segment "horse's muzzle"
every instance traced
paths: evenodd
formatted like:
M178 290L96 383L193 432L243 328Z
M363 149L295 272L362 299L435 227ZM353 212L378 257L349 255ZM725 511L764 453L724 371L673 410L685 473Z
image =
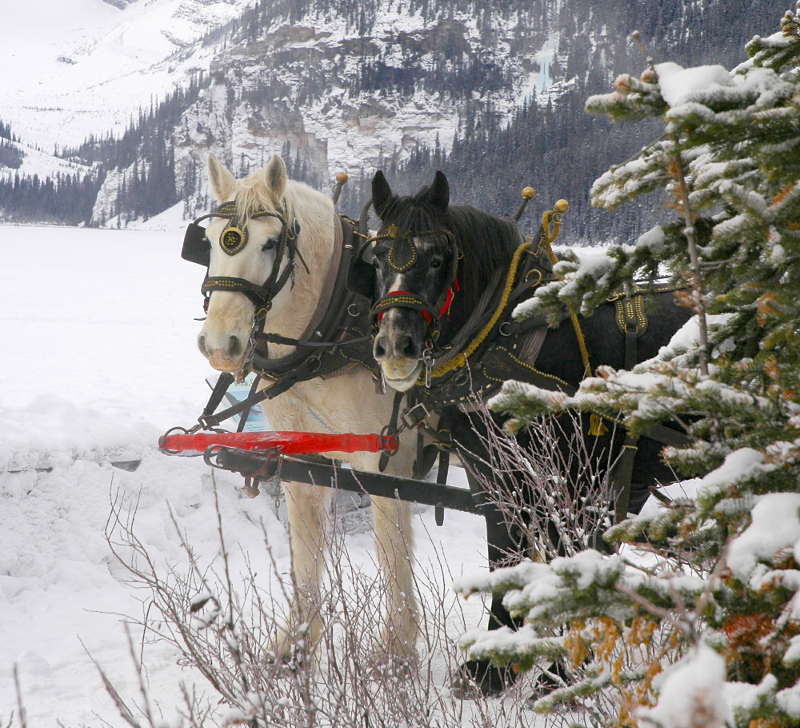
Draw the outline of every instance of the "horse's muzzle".
M206 357L213 368L220 371L235 372L242 368L245 349L242 340L237 336L229 336L225 342L210 342L202 332L197 336L198 347L202 354ZM221 343L222 345L215 345Z
M422 366L421 359L423 351L425 332L424 321L418 312L395 309L386 312L382 319L379 331L373 345L373 356L381 367L386 384L397 390L406 391L415 385Z

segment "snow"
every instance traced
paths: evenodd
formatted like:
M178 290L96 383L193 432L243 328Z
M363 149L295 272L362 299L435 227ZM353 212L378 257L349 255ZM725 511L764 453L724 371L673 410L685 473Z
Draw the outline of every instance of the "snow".
M49 176L54 178L60 174L74 176L77 172L81 178L89 171L89 167L72 162L42 151L22 142L9 143L23 154L21 166L16 169L12 168L0 167L0 176L12 179L18 173L20 177L38 175L42 181ZM17 134L16 129L12 132Z
M760 498L752 510L752 523L740 536L733 540L729 548L728 564L735 576L744 582L748 578L759 561L771 561L781 550L795 547L800 553L800 494L790 493L771 493Z
M685 69L676 63L670 62L655 65L661 95L667 103L673 109L686 103L693 94L726 84L730 81L732 75L722 66L718 65L702 66Z
M121 133L139 107L148 107L152 98L161 98L195 71L209 66L212 52L196 43L208 32L239 16L253 0L140 0L120 10L100 0L29 0L3 4L0 43L4 64L14 72L0 74L0 116L25 141L50 151L55 144L75 146L91 134Z
M356 33L341 9L306 8L300 18L276 22L261 39L274 49L266 57L252 48L225 45L225 37L203 45L202 37L240 15L254 0L138 0L121 11L99 0L33 0L5 9L0 34L0 57L16 71L0 77L0 116L22 140L28 155L22 172L47 177L66 165L49 154L55 147L76 147L90 135L101 138L112 131L119 138L140 108L146 109L199 71L235 69L184 115L186 139L176 147L177 170L216 142L220 156L255 168L290 141L295 152L300 146L314 170L331 179L341 170L353 172L354 159L366 174L394 154L402 162L420 143L449 149L464 115L463 105L441 95L432 96L420 88L411 97L383 96L378 92L351 93L349 80L358 75L362 56L352 51ZM486 48L481 21L468 13L455 10L445 22L457 22L469 46L489 54L496 67L509 69L512 79L506 88L488 93L478 100L477 108L490 108L505 122L536 93L540 104L567 84L554 84L551 70L559 35L552 34L530 50L541 70L521 61L515 45L525 14L492 17L492 25L502 40ZM287 95L268 110L269 124L254 134L252 123L261 112L245 103L228 107L229 89L246 94L281 60L279 50L291 54L299 48L324 56L317 70L332 81L327 93L309 98L303 89L308 81L305 64L279 69ZM387 51L386 63L404 64L398 37L422 37L431 30L422 12L410 13L408 4L389 0L381 3L371 31L371 43ZM109 197L115 197L117 173L108 174L94 219L109 218ZM281 104L298 119L287 125L276 108ZM428 68L434 61L430 53L418 62Z
M730 713L723 688L725 676L725 662L722 656L701 642L692 651L689 655L669 670L660 689L658 705L650 709L639 709L638 716L645 725L654 725L660 728L693 728L698 725L707 728L723 728L727 723Z
M210 473L200 458L169 458L155 451L156 437L170 426L192 424L209 394L204 378L213 372L194 346L202 310L199 290L204 270L179 259L182 234L168 214L158 223L172 231L114 231L65 228L0 226L0 254L3 260L4 285L0 291L0 334L2 341L0 407L0 722L6 725L16 704L11 668L17 663L30 728L100 724L97 716L119 726L119 718L88 655L97 659L126 698L139 699L123 622L142 618L145 593L135 588L103 538L113 499L137 511L135 533L162 568L188 569L168 508L191 542L201 563L211 564L219 552ZM281 574L289 570L289 551L285 531L266 497L242 498L238 476L217 473L216 481L234 574L244 573L246 560L263 579L275 579L263 542L263 521ZM485 532L482 518L448 511L443 528L435 527L433 509L420 509L414 523L418 571L435 561L435 549L443 553L453 575L485 569ZM143 647L149 687L166 720L175 725L180 681L205 685L164 643L147 641ZM374 573L372 536L361 530L347 535L347 549L357 566ZM483 605L471 602L465 606L474 627L481 620ZM136 472L121 470L111 463L142 459ZM460 469L451 469L451 483L464 479Z
M707 498L712 497L719 493L732 483L746 480L761 471L771 467L764 464L764 457L762 453L754 449L745 447L737 450L727 455L722 465L709 473L701 479L698 485L698 493Z
M655 253L659 252L666 242L666 237L661 226L657 226L642 234L637 240L636 245L644 247Z

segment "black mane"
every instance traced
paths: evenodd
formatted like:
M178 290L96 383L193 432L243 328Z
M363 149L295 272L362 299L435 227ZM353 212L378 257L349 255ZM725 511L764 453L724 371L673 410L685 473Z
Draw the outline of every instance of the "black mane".
M414 195L405 197L392 196L380 212L383 230L393 224L398 228L396 239L402 239L406 235L429 231L445 236L452 243L457 245L463 256L458 269L459 286L465 300L475 302L487 286L497 268L507 268L511 261L514 251L524 241L514 221L479 211L469 206L451 205L444 214L441 209L430 201L429 187L424 187Z

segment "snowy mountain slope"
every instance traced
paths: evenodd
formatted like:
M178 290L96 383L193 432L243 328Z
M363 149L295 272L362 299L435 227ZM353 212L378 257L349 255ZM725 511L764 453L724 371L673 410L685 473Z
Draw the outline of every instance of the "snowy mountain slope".
M204 163L207 150L213 150L235 171L242 173L262 164L275 153L287 157L295 176L323 187L340 170L372 172L378 165L403 163L418 146L449 148L456 133L475 118L489 117L502 124L536 91L543 93L553 82L551 71L559 34L535 29L528 11L483 17L471 6L427 11L396 0L376 0L363 11L370 17L362 22L351 6L325 3L312 5L296 11L263 5L242 17L239 29L211 63L211 83L185 111L166 143L174 149L175 178L179 196L205 199ZM95 206L94 222L112 219L120 178L110 174ZM133 163L124 172L131 178Z
M0 164L0 177L6 176L13 178L15 174L31 176L36 175L43 180L47 177L55 177L66 174L73 175L77 173L83 174L91 170L89 166L78 163L74 160L64 159L31 146L22 142L13 142L7 141L6 144L17 150L21 156L21 164L17 167L8 167Z
M110 131L120 134L137 111L169 91L193 70L207 67L214 52L198 43L204 35L236 18L253 0L140 0L120 9L101 0L28 0L20 3L4 3L0 28L0 57L4 71L0 76L0 118L12 124L25 142L47 149L78 144L91 135L103 135Z
M14 67L16 73L0 75L0 116L24 142L45 150L80 146L76 159L97 170L75 216L75 204L49 206L5 188L7 219L114 225L145 220L184 199L186 216L209 206L203 170L207 151L212 150L239 176L281 153L292 176L320 188L329 186L335 174L344 169L352 177L342 196L341 209L356 216L369 192L367 183L374 169L381 166L406 189L415 188L440 167L456 136L470 148L453 165L455 200L503 214L513 208L518 188L530 184L552 196L570 197L580 239L606 238L608 225L587 204L588 186L607 167L607 149L619 149L624 156L650 139L585 117L582 104L587 95L605 90L619 70L637 69L644 61L626 37L636 26L659 59L669 57L688 65L741 57L741 43L764 27L763 19L772 13L769 0L728 0L724 7L690 0L558 0L535 0L521 5L509 0L144 0L128 4L98 0L65 0L52 10L46 0L11 7L7 21L0 29L0 62ZM627 236L655 223L644 212L631 214L618 226ZM526 114L535 94L536 113ZM47 168L43 160L28 170Z

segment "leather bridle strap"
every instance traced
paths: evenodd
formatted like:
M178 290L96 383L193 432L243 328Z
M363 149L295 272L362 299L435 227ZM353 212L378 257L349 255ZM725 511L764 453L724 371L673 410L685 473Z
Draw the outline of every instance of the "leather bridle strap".
M222 291L243 293L258 309L271 309L272 300L294 274L294 256L299 254L296 242L300 229L295 218L290 227L283 215L277 212L261 211L251 214L250 218L273 217L281 222L281 232L272 269L266 281L260 285L242 278L221 276L207 277L201 287L201 292L207 297L212 291ZM212 217L221 217L234 221L238 220L234 201L222 205L216 212L207 214L196 220L195 224L201 220ZM284 256L287 252L288 263L281 274L280 269Z
M403 290L392 291L377 301L370 309L370 317L379 321L386 310L393 308L408 308L419 311L428 324L438 328L439 322L448 311L454 297L454 293L460 291L457 276L458 248L453 245L453 253L450 268L450 283L443 291L436 302L432 304L422 297Z

